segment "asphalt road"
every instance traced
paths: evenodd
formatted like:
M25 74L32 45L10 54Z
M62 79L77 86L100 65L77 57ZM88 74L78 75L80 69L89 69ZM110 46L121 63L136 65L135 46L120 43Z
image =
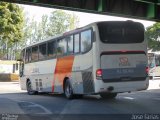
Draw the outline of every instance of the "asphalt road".
M63 119L68 120L72 119L81 120L86 120L90 119L95 120L104 120L108 119L109 120L129 119L136 120L134 119L159 120L160 118L160 89L150 89L145 91L129 93L124 93L117 95L116 99L110 100L106 100L97 95L87 96L83 97L85 98L79 99L67 100L63 95L55 94L46 94L32 95L28 95L25 91L21 91L17 82L0 82L0 120L14 120L28 120L32 119L35 120L63 120ZM9 117L11 119L5 119Z

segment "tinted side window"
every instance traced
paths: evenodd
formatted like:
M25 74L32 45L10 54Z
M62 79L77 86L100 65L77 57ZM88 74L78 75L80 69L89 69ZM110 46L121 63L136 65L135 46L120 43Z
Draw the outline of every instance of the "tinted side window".
M79 53L80 51L80 41L79 36L80 38L79 34L75 34L74 37L74 53Z
M25 61L25 49L23 49L21 53L21 60Z
M36 47L32 47L32 60L34 61L38 60L38 46L34 46Z
M73 36L68 36L70 37L66 37L66 39L68 42L68 53L71 54L73 53Z
M31 49L29 47L26 51L25 62L30 62L31 60Z
M155 58L156 66L160 66L160 56L158 55L156 55Z
M45 44L39 45L39 59L44 59L46 56L46 42Z
M128 21L121 22L113 21L111 22L106 22L98 23L97 26L98 24L99 33L101 41L105 42L106 43L112 43L116 44L127 43L140 43L144 41L144 28L142 24L140 23Z
M81 32L81 52L86 52L90 50L91 44L91 30L86 30L88 31Z
M59 56L68 54L67 53L67 43L66 39L60 39L62 40L58 40L57 45L57 55Z
M50 41L52 42L48 42L48 48L47 49L48 53L48 57L56 57L56 41Z

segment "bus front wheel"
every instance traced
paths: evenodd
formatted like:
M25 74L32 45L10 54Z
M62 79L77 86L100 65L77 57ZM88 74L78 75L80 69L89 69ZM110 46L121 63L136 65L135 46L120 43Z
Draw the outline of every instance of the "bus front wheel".
M71 99L73 99L74 95L73 94L73 90L69 80L68 78L65 83L64 93L66 97L66 98Z
M31 80L27 81L27 93L30 95L34 95L38 93L38 91L34 91L32 88L31 81L29 81Z
M114 99L117 95L117 93L101 93L100 96L105 99Z

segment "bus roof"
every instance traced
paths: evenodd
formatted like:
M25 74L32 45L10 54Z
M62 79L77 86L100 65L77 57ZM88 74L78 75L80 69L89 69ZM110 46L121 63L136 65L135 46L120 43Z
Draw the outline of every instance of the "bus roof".
M54 40L55 38L55 40L61 37L69 35L77 32L88 28L96 25L99 23L110 22L135 22L131 20L126 20L128 21L100 21L91 23L83 27L72 30L58 35L54 36L52 36L43 40L41 40L37 42L31 44L23 48L23 49L26 48L39 44L50 40ZM134 23L138 23L140 22L136 22Z
M43 40L41 40L39 41L26 46L27 47L22 48L25 49L23 48L28 48L28 47L36 45L50 40L54 40L55 39L56 41L56 37L58 40L58 38L72 34L84 29L88 28L96 24L97 23L99 22L95 22L93 23L92 23L83 27L79 28L66 32L63 33L58 35L52 36Z

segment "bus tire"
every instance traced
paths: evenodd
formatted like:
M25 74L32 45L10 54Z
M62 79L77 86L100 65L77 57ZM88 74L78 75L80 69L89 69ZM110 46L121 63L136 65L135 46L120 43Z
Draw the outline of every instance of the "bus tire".
M27 82L27 92L29 95L33 95L38 94L38 91L34 91L32 88L31 81L29 79Z
M74 98L73 89L70 83L69 79L67 79L65 83L64 90L65 97L68 99L73 99Z
M101 93L100 96L105 99L114 99L117 95L117 93Z

